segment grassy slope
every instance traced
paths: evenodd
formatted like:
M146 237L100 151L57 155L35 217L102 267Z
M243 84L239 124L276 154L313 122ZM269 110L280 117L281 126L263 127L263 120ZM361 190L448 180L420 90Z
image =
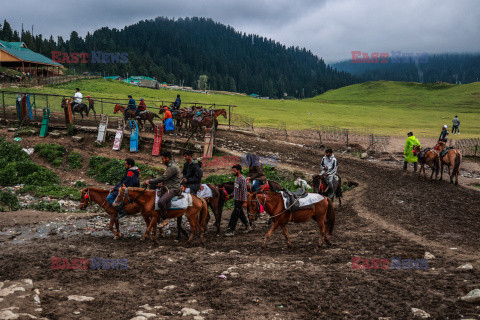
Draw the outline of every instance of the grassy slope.
M249 97L224 95L209 95L179 91L155 90L137 87L117 81L105 80L86 80L48 87L27 90L31 92L53 93L64 95L73 95L75 87L80 87L84 95L124 99L131 93L137 100L144 96L148 106L151 99L173 102L177 93L181 94L182 102L196 102L237 105L234 112L254 117L257 126L283 121L287 122L289 129L313 128L319 125L331 125L349 128L373 128L375 133L404 136L406 132L413 131L420 137L437 137L442 124L446 124L451 128L451 120L456 113L462 121L462 138L480 136L480 82L460 86L450 85L421 84L383 81L358 84L330 91L310 99L300 101L294 100L262 100ZM60 99L49 99L49 104L60 108ZM104 104L104 110L110 114L113 110L113 105ZM7 96L7 104L14 104L13 96ZM43 107L45 103L43 98L36 104ZM100 110L98 102L95 107ZM19 88L9 88L13 91Z

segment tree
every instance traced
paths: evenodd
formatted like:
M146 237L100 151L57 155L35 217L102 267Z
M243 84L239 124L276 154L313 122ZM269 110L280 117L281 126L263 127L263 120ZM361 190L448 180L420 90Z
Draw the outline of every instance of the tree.
M200 75L199 78L198 83L199 81L199 89L202 90L206 90L207 88L208 76L204 75Z

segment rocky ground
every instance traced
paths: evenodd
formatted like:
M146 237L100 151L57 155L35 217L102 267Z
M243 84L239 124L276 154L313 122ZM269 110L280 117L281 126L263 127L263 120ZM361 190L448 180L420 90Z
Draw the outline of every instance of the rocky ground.
M312 319L410 319L418 318L445 319L479 319L480 303L476 295L480 286L480 221L480 199L478 189L469 185L479 180L474 170L463 176L458 188L446 182L432 182L420 180L411 171L404 174L394 160L361 159L339 151L340 173L346 180L358 182L358 187L346 192L342 207L336 203L336 223L331 246L314 250L318 231L313 223L288 225L294 249L287 249L283 235L276 231L265 250L260 249L267 226L265 217L258 221L253 232L244 235L240 225L234 238L214 235L211 220L206 245L202 246L197 238L191 246L186 246L185 239L176 242L174 232L161 239L159 246L149 242L140 242L139 237L145 228L141 217L131 217L121 220L121 229L127 237L116 241L106 229L106 217L93 213L44 213L28 211L0 213L0 318L15 319L45 318L50 319ZM262 155L278 155L279 166L312 174L319 169L321 150L278 143L254 137L224 132L218 135L218 144L235 152L256 152ZM85 147L64 138L71 147L86 154L112 155L110 149ZM159 161L144 152L137 155L144 161ZM24 146L36 144L36 137L22 139ZM377 267L375 259L387 259L386 268ZM89 259L85 269L79 266L76 259ZM421 268L412 263L416 260L428 263ZM392 258L404 260L401 267L392 262ZM229 219L224 218L221 226L224 230ZM78 174L65 178L78 179ZM99 262L108 269L98 268Z

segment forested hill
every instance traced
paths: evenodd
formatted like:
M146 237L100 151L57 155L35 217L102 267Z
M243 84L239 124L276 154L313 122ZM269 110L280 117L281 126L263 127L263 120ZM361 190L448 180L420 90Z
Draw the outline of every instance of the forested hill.
M92 64L63 64L70 68L75 67L76 71L99 71L108 75L138 75L154 77L160 81L179 85L183 79L183 85L196 87L200 75L207 75L209 89L254 93L264 96L282 97L284 93L298 98L314 96L328 90L348 85L357 82L350 74L336 71L325 64L323 60L307 50L296 47L287 47L273 40L236 31L231 27L203 18L190 18L174 20L160 17L153 20L140 21L121 30L105 28L99 29L83 38L79 37L77 32L73 31L68 40L57 38L43 39L41 35L32 36L29 31L21 32L13 32L5 21L1 30L0 39L8 41L24 41L30 49L51 57L51 51L74 52L89 52L93 51L112 52L128 52L128 63Z
M375 81L380 80L401 81L426 83L445 82L454 84L457 83L469 83L479 81L480 77L480 54L437 54L433 55L426 55L419 60L404 58L385 59L386 63L381 63L381 58L375 63L352 63L352 59L332 64L335 69L350 73L362 79L362 81Z

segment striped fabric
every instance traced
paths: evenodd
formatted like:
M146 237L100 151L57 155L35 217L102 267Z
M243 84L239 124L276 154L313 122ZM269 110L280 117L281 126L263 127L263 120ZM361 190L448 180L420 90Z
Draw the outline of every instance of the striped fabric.
M247 201L247 185L245 177L242 175L238 176L240 177L236 177L234 185L234 200L246 202L244 201Z

